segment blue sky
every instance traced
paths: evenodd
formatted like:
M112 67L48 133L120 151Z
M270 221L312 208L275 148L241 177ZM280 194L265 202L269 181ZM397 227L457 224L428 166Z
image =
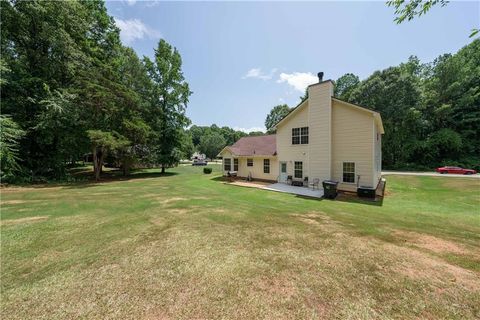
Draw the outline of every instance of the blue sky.
M480 2L451 2L445 7L433 7L427 15L415 20L398 25L393 22L394 10L382 2L170 2L126 0L107 2L108 13L115 17L123 42L135 49L140 56L151 56L159 38L164 38L179 50L183 59L183 71L192 91L187 113L194 124L227 126L248 131L263 128L266 115L277 104L286 103L291 107L297 104L305 86L316 81L316 73L323 70L326 79L335 79L348 72L357 74L362 80L375 71L406 61L410 55L416 55L424 62L431 61L440 54L455 52L473 40L468 38L471 28L478 27L480 20Z

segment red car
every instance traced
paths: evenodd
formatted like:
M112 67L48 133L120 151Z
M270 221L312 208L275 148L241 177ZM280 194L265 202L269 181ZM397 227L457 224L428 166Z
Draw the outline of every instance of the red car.
M445 167L440 167L436 169L436 172L443 174L451 173L452 174L464 174L466 175L475 174L478 172L475 170L471 169L467 169L459 167L447 166L443 166Z

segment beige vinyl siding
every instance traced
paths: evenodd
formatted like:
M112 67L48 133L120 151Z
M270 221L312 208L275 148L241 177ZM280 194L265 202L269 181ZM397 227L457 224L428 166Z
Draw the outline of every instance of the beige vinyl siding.
M237 173L239 177L248 177L250 172L252 177L254 179L277 181L279 170L277 157L271 156L257 156L253 157L239 157L239 169ZM264 159L270 159L270 173L264 173ZM248 168L247 164L247 159L253 159L253 166Z
M375 128L375 124L373 114L363 111L355 109L335 101L333 101L332 112L332 179L340 182L339 188L354 190L357 182L357 176L360 175L360 185L364 186L375 187L374 176L374 143L373 139ZM355 162L355 184L351 184L343 183L343 162Z
M332 107L333 84L331 80L308 87L309 103L309 125L310 129L309 160L309 165L308 176L310 181L318 177L322 181L331 178L331 121L332 117L331 113Z
M382 163L382 152L381 147L382 139L382 135L379 130L377 125L375 125L374 128L374 182L378 181L381 177Z
M333 84L329 81L308 87L309 98L304 104L299 106L297 111L284 120L277 128L277 148L278 160L287 162L287 174L294 176L294 161L301 161L303 164L303 178L307 176L311 182L315 177L321 180L330 179L331 172L331 96L333 93ZM303 127L309 127L309 143L305 145L293 145L291 140L292 136L292 128L300 128Z
M283 161L287 162L287 175L294 175L294 161L303 161L303 175L308 177L308 153L310 144L299 144L293 145L292 142L292 128L309 127L309 106L307 101L303 105L299 106L297 110L281 123L277 128L276 136L277 150L277 155L278 159L276 172L278 176L278 162ZM309 143L312 140L311 135L309 132Z
M233 171L233 157L231 153L227 150L225 150L220 154L222 157L222 171L224 176L228 175L227 174L227 171L223 170L225 169L225 159L231 159L231 166Z
M279 173L278 161L276 156L260 156L256 155L255 157L239 157L232 154L227 150L225 150L221 153L222 159L222 171L224 176L227 176L228 172L224 170L225 159L231 159L231 163L232 171L234 170L234 159L238 159L238 169L237 176L247 178L250 172L253 179L277 181ZM270 159L270 173L264 173L263 170L264 159ZM253 167L247 167L247 159L253 159Z

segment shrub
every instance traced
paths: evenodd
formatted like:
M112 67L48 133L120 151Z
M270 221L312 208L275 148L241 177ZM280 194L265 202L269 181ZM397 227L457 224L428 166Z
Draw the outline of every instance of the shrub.
M204 173L206 174L210 174L212 172L212 168L208 167L204 167L203 170Z

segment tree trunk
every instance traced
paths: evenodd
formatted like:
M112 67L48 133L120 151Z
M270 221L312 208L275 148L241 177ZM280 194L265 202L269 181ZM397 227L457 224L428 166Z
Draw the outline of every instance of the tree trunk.
M165 166L166 165L162 164L161 172L162 174L165 173Z
M99 147L95 147L93 150L93 161L95 177L95 180L98 181L100 180L100 175L102 171L103 164L103 160L105 155L104 149L103 147L97 148Z

